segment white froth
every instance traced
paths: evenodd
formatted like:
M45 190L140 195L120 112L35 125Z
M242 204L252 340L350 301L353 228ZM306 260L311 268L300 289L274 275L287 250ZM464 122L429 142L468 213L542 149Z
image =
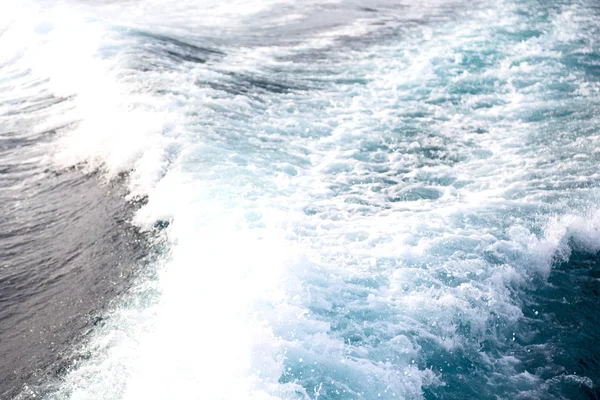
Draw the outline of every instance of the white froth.
M170 246L154 281L142 281L88 344L93 357L70 372L53 399L135 399L184 398L265 399L320 398L330 389L354 398L421 398L424 388L444 385L444 372L427 367L422 342L452 353L484 340L496 318L510 328L524 316L513 295L534 276L547 277L554 261L568 259L572 239L587 252L600 250L600 217L585 210L562 206L583 181L598 181L591 173L596 134L581 139L573 161L557 165L554 150L535 142L544 130L526 117L562 100L544 98L550 80L559 75L565 84L580 85L579 96L593 96L593 84L561 70L555 43L577 39L568 27L578 22L576 9L557 14L550 30L526 40L505 40L489 48L495 34L525 23L510 3L471 12L457 11L457 23L438 18L445 3L412 5L397 22L405 36L360 50L335 51L336 45L383 31L367 17L309 34L292 43L275 41L262 47L223 44L224 55L201 64L182 62L148 71L134 69L140 39L122 32L124 27L182 35L195 24L242 36L244 23L286 4L290 15L275 14L272 25L306 18L290 2L178 3L164 15L165 3L155 0L143 6L136 2L85 7L78 15L58 10L39 19L52 27L35 41L41 50L18 61L48 81L50 91L73 97L72 108L62 115L45 118L40 124L62 126L54 161L61 167L82 163L105 170L108 178L129 170L132 195L148 195L148 202L136 215L135 224L150 230L158 220L172 222L164 232ZM281 93L244 81L244 77L291 86ZM510 370L515 360L483 356L483 361ZM480 69L465 68L466 58L488 53ZM329 51L327 61L301 58L319 51ZM537 378L522 373L511 378L534 385ZM411 18L424 20L421 25L402 26ZM231 85L230 92L201 82ZM575 182L569 168L583 172ZM545 200L550 194L560 199L554 205ZM199 21L185 17L192 9ZM234 91L248 83L248 93ZM117 21L113 27L107 17L114 14Z

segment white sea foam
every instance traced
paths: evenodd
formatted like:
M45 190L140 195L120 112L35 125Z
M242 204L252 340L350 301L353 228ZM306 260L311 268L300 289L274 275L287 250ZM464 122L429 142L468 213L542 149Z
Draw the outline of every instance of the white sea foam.
M44 49L19 60L49 82L49 90L74 98L69 113L43 119L41 125L67 126L56 146L54 161L61 167L82 163L105 170L108 178L129 170L132 195L148 195L148 203L136 214L135 223L148 230L159 220L173 221L164 232L170 247L153 280L141 281L87 344L92 357L70 372L52 399L216 398L421 398L425 389L446 385L445 373L427 356L436 352L460 352L487 340L510 341L523 314L516 294L536 276L547 277L554 261L568 258L573 241L588 251L600 250L599 217L588 211L585 200L598 194L584 184L598 182L593 170L599 136L591 133L576 140L556 134L564 154L545 138L544 124L534 117L564 100L547 88L555 81L579 87L574 103L587 101L591 82L563 70L555 44L579 38L567 28L579 10L566 9L556 15L551 29L521 41L498 35L526 23L511 3L454 13L451 21L437 16L445 3L408 5L402 17L377 27L369 17L353 19L328 30L296 34L294 42L270 38L266 45L243 45L240 38L253 32L243 23L275 10L273 26L279 26L288 5L294 22L311 13L285 2L178 3L160 14L161 1L142 6L138 2L95 4L67 13L61 5L38 20L49 30L38 38ZM225 54L207 56L206 64L169 61L168 54L145 53L155 31L193 45L213 44ZM515 371L516 359L480 354L477 363L492 365L526 386L536 386L538 379ZM357 41L381 34L379 45L344 47L343 39ZM141 55L164 66L146 70L133 67ZM403 37L383 33L395 24ZM230 39L209 38L213 28ZM190 6L199 20L189 19Z

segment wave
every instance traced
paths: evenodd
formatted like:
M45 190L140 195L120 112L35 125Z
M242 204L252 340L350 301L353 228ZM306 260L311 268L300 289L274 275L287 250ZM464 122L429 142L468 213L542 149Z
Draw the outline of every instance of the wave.
M260 2L214 3L132 2L79 3L67 13L63 5L28 14L27 35L44 53L27 52L14 63L47 80L51 91L73 98L71 110L44 118L43 126L66 126L52 148L52 164L61 167L84 163L92 170L101 169L108 179L129 170L129 198L148 197L132 221L143 230L160 228L168 244L150 279L141 279L98 329L84 350L92 354L51 389L29 387L22 396L38 391L50 399L183 398L329 399L364 398L567 398L595 391L597 369L573 361L554 356L584 341L564 341L555 296L565 296L561 314L579 305L564 288L555 289L557 276L573 276L566 264L579 264L598 253L598 158L597 9L591 1L574 4L421 2L404 4L339 2L312 3Z

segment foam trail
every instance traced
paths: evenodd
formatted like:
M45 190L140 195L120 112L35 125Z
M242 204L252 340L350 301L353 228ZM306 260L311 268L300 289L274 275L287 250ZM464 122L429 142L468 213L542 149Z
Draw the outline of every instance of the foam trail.
M104 169L108 177L131 169L131 196L149 196L134 222L145 229L162 228L168 245L154 279L143 280L86 346L92 357L71 370L49 399L221 398L292 399L409 398L516 398L522 395L565 399L565 393L545 381L573 379L574 373L556 367L552 377L522 355L537 338L529 315L527 293L544 285L557 261L568 261L573 247L597 252L597 151L598 87L591 59L599 52L593 33L598 31L593 3L546 6L505 1L500 4L432 1L391 5L382 1L360 8L352 2L292 4L285 2L241 2L231 5L179 2L165 13L165 2L88 5L56 28L59 51L70 39L71 26L95 38L81 41L86 51L65 54L72 69L41 68L59 88L69 87L66 77L87 66L85 75L72 85L74 122L56 145L54 162L63 166L84 162ZM185 16L192 9L199 21Z

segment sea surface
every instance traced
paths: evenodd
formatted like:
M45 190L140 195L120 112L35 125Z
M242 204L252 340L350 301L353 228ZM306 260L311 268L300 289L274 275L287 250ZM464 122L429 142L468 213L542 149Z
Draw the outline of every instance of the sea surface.
M600 2L593 0L20 0L0 3L0 398L9 400L161 400L600 399Z

